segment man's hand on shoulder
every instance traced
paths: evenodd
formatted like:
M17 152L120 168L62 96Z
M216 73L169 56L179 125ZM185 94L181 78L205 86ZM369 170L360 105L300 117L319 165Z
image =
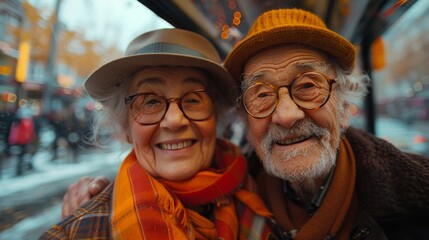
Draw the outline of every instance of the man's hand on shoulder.
M95 178L89 177L84 177L80 179L75 183L69 186L67 191L63 198L62 211L62 218L65 218L71 214L75 210L96 195L102 192L103 189L107 187L110 182L106 177L100 176Z

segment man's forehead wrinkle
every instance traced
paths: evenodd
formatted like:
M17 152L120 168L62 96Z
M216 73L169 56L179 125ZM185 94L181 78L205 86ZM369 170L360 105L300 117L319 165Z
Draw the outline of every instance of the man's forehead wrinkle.
M331 66L325 62L313 61L301 61L293 64L293 67L297 69L298 70L313 70L325 72L327 69Z
M292 63L292 64L285 67L274 69L271 70L273 71L269 71L273 73L272 79L277 81L280 76L280 74L287 73L294 75L299 74L303 72L311 71L326 72L330 67L330 65L325 62L313 61L297 61L299 62Z
M265 76L270 75L269 73L273 73L272 80L276 80L280 77L279 73L288 72L292 74L297 74L304 71L316 71L325 72L330 66L329 64L323 61L322 62L318 61L310 60L312 61L298 61L288 66L280 68L274 68L266 69L258 71L251 73L242 73L242 89L246 89L257 81Z
M260 73L266 73L271 72L275 73L287 71L291 71L310 70L325 70L331 66L327 63L323 61L316 61L313 60L309 61L298 61L286 66L282 67L270 67L269 69L265 69L251 73L245 73L245 75L250 75L248 76L256 75L260 75ZM274 65L282 65L280 64L271 64Z

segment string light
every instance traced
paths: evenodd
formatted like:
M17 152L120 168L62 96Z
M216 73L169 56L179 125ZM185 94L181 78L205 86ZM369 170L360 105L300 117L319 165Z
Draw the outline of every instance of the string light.
M238 26L241 22L241 13L239 11L235 11L233 17L234 15L232 22L235 26Z

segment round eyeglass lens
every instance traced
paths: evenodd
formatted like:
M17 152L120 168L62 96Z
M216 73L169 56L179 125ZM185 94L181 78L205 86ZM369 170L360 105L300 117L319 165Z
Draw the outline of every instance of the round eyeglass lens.
M132 104L132 112L135 119L138 123L147 124L155 123L159 121L163 116L166 110L167 104L165 99L155 94L144 94L137 97Z
M213 109L213 103L211 98L206 92L202 91L194 91L196 92L191 92L183 96L180 103L182 110L187 117L192 120L204 120L208 118L212 113Z
M292 84L291 88L291 92L292 100L300 107L305 109L310 110L318 108L324 104L327 100L329 96L330 92L330 84L328 80L323 75L316 73L307 73L298 77Z
M272 113L272 112L276 106L277 100L277 94L273 88L269 85L262 83L256 83L247 89L243 97L244 106L249 113L253 116L258 117L262 117L267 116Z

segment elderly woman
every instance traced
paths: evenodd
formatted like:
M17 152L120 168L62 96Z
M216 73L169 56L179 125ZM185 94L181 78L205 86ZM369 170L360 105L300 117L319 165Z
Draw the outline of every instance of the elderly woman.
M85 81L85 88L91 97L103 103L104 113L95 126L94 139L102 128L111 128L133 147L124 160L114 181L102 193L46 232L41 239L191 239L250 239L267 238L270 232L271 215L255 192L252 180L246 176L246 161L233 144L215 137L219 119L226 119L224 114L234 103L234 94L224 89L231 89L234 84L229 74L220 64L220 58L214 47L204 38L194 33L177 29L162 29L143 34L132 41L126 51L126 57L115 60L99 68Z

